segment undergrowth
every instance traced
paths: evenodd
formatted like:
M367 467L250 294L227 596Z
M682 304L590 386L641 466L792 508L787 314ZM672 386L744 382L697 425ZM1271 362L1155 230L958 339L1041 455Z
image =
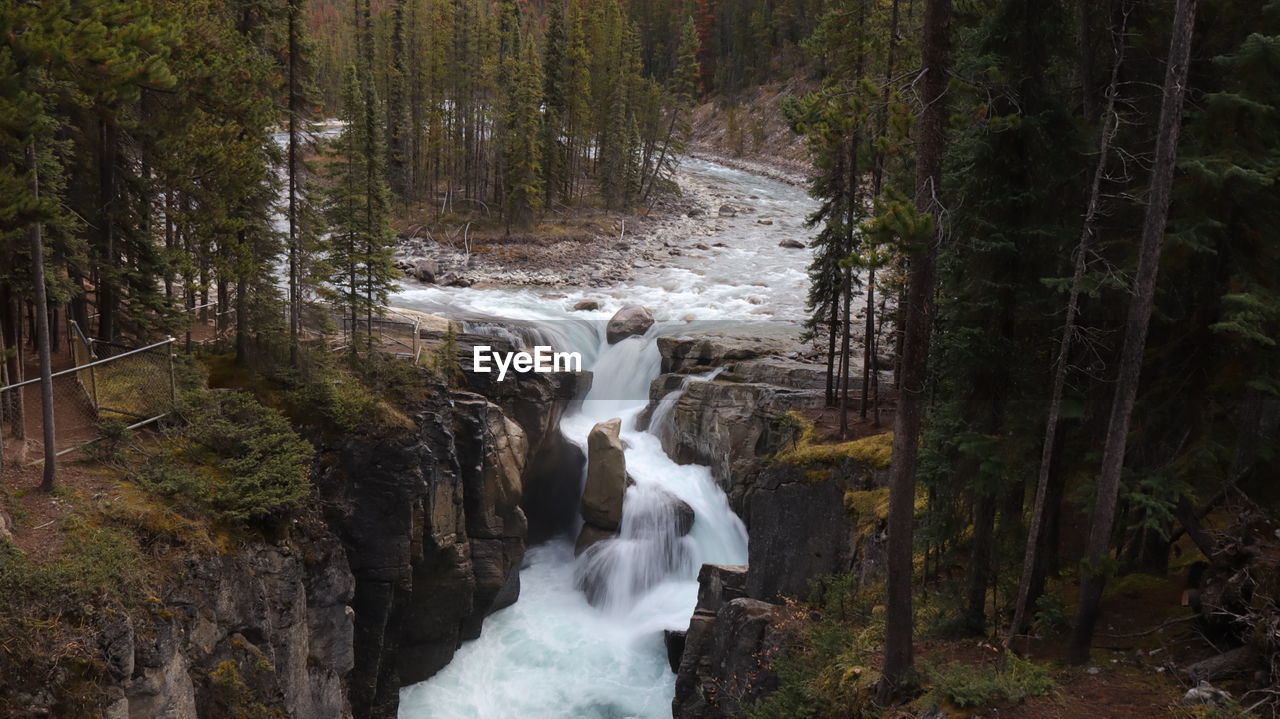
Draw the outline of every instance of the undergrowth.
M886 469L891 462L893 434L888 432L838 444L819 444L815 442L815 429L813 423L791 412L788 416L788 424L799 427L798 438L791 446L778 453L777 459L801 466L822 465L835 465L847 459L851 459L875 469Z

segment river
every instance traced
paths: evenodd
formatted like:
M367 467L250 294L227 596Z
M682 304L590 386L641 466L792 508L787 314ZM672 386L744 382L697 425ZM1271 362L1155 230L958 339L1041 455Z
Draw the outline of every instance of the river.
M649 384L659 373L658 335L710 331L754 336L796 336L804 310L810 251L779 247L784 238L805 239L803 223L815 204L802 189L705 161L689 159L681 165L681 187L716 201L708 216L695 223L697 233L661 266L635 266L628 280L607 288L557 288L555 292L518 288L450 288L410 285L392 298L392 305L439 313L468 321L470 331L500 331L486 320L520 322L537 338L582 355L585 369L593 371L593 386L581 408L561 421L564 436L585 447L587 433L596 422L621 417L627 469L636 484L627 491L621 536L576 560L568 536L529 549L522 569L520 600L486 619L481 637L462 646L450 664L431 679L401 690L401 719L663 719L670 717L674 683L663 644L663 629L686 629L697 597L697 570L702 563L746 564L747 532L704 466L675 464L665 454L656 435L635 430L635 418L646 404ZM607 344L603 326L616 310L629 303L650 307L658 321L644 336ZM677 496L696 511L692 532L682 538L650 520L658 487ZM599 609L589 604L574 579L593 571L610 597ZM721 201L752 210L727 218L715 214ZM569 309L579 300L599 301L599 311L575 313Z

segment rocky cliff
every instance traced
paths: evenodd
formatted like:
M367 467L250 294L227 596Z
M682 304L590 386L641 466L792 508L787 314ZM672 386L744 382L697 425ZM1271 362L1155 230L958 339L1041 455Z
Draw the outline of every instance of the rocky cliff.
M515 602L519 593L519 572L530 530L525 507L541 499L526 486L542 477L529 474L540 447L545 452L563 404L556 388L573 387L557 375L529 375L508 385L486 387L504 407L479 394L441 389L412 408L414 430L392 435L344 440L326 448L327 464L318 481L330 524L346 546L355 580L355 668L350 679L351 702L357 717L394 717L400 687L429 678L450 662L461 641L479 636L484 617Z
M107 716L116 719L258 716L253 711L278 711L286 717L395 717L400 687L429 678L450 661L462 641L479 636L485 616L515 602L519 594L519 571L529 534L526 505L553 502L526 487L547 480L538 473L575 459L558 456L558 417L583 380L577 375L522 375L507 383L477 386L491 396L435 384L402 409L410 420L399 426L357 435L307 427L318 450L312 506L275 532L276 540L240 538L236 550L207 557L191 555L147 616L110 614L98 630L110 680Z
M109 679L113 680L105 715L109 719L195 719L199 717L250 716L255 707L276 707L285 717L351 717L345 682L355 662L352 646L354 616L351 607L354 583L343 547L317 521L302 519L287 538L274 543L255 542L230 553L192 560L178 573L165 594L152 600L152 611L145 618L105 611L97 631Z
M744 717L748 707L778 687L771 663L787 650L792 636L788 628L794 609L785 600L807 600L812 581L828 575L853 574L861 581L873 581L884 566L887 471L882 462L868 460L857 442L813 453L796 450L805 442L793 411L821 406L824 368L779 355L777 347L741 340L676 338L660 340L664 373L651 386L649 415L692 374L723 368L712 380L690 382L666 415L668 426L658 429L665 448L677 461L707 464L749 529L749 567L702 567L698 606L686 633L668 633L667 645L677 679L672 713L678 719L723 719Z

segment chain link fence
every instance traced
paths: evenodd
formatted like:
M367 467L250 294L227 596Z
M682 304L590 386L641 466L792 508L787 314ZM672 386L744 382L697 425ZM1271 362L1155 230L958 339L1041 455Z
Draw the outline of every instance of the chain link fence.
M366 317L356 318L354 324L351 317L345 316L340 318L343 340L343 348L349 348L352 342L366 343L372 340L373 349L387 354L410 359L417 364L422 349L421 334L421 321L418 317L384 308L381 315L374 315L371 320ZM363 345L358 343L357 348L363 349Z
M101 436L104 421L115 420L132 429L158 420L172 410L177 397L173 361L174 339L170 338L142 347L136 348L88 339L73 320L69 325L69 341L72 366L52 374L55 452L61 456L92 443ZM38 377L0 387L0 462L40 462L44 452L42 394L41 381Z

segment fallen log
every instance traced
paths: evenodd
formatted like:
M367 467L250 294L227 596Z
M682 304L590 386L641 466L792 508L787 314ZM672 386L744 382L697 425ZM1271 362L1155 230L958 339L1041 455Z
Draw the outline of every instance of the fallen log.
M1253 647L1246 645L1189 665L1183 671L1194 684L1202 681L1213 682L1218 680L1250 675L1263 667L1263 656Z

